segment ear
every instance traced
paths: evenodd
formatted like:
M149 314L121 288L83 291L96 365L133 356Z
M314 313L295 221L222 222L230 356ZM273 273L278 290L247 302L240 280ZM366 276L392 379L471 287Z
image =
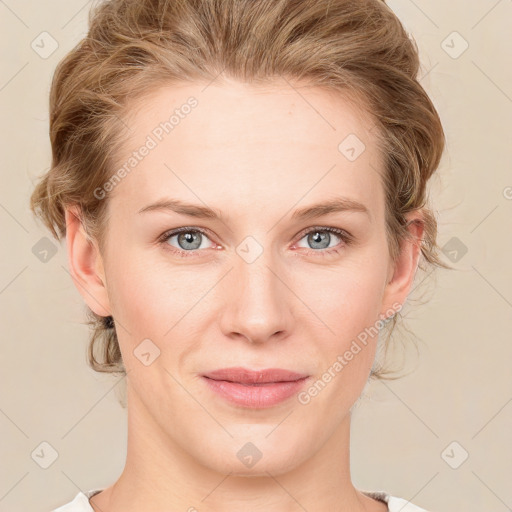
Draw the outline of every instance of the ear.
M90 309L95 313L101 316L107 316L111 314L110 304L107 292L106 283L102 258L96 243L87 234L80 219L78 207L70 207L65 209L67 253L71 276L79 292Z
M390 262L384 293L382 315L389 314L390 309L396 309L393 305L399 304L403 306L406 301L411 289L418 265L421 252L421 245L424 228L423 217L420 211L410 212L406 217L408 224L407 228L413 236L413 241L404 240L401 244L400 253L397 259L396 263Z

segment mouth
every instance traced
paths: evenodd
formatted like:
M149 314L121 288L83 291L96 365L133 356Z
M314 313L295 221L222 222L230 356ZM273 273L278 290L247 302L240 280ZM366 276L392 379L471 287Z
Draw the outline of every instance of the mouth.
M260 370L252 370L241 367L232 367L211 371L202 376L213 380L252 385L266 384L284 382L294 382L308 377L309 375L279 368L272 368Z
M209 389L231 404L246 408L260 409L275 406L288 400L302 389L309 377L308 375L281 369L270 369L258 371L254 371L241 368L230 368L210 372L202 376Z

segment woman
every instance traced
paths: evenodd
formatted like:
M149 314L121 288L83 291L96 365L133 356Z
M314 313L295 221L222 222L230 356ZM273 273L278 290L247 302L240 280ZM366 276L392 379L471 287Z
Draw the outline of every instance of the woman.
M426 185L439 163L445 145L439 114L416 78L419 66L417 49L390 8L381 0L179 0L109 0L95 8L88 35L58 65L50 93L52 166L33 192L31 206L57 238L66 237L71 276L89 309L93 332L89 349L90 365L96 370L127 375L128 442L126 466L118 480L109 487L82 492L57 511L132 512L144 510L364 512L425 510L387 492L357 490L351 482L349 452L351 411L369 378L384 378L387 369L376 360L377 341L382 327L394 327L419 266L443 266L437 254L435 218L426 203Z

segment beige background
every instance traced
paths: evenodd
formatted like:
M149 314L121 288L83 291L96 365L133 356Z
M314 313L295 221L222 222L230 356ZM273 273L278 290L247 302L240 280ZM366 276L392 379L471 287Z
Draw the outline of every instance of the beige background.
M511 143L512 95L511 38L512 2L508 0L451 0L394 0L389 3L419 44L423 66L422 81L441 114L449 143L432 193L439 215L440 241L456 271L439 271L421 286L429 302L422 306L412 295L405 313L411 330L419 337L420 354L408 353L409 366L414 372L398 381L371 384L353 415L352 464L354 483L361 489L385 490L435 512L505 511L512 508L511 461L512 378L511 371L512 273L509 260L512 249L512 198ZM1 150L0 220L2 232L0 296L2 346L0 364L2 380L0 407L1 456L0 475L0 512L48 511L71 500L78 491L107 486L117 478L124 465L126 436L126 411L118 405L116 392L125 382L93 372L85 364L87 337L82 300L68 275L65 245L52 242L57 253L43 262L37 256L40 239L49 235L32 217L27 205L34 179L50 166L47 102L50 79L57 63L85 33L90 2L82 0L0 0L0 24L2 63L0 70ZM50 460L51 450L43 445L44 457L39 457L42 441L50 444L59 456L46 470L38 464ZM38 52L52 50L46 31L59 43L54 54L41 56L30 46L39 44ZM454 244L468 249L464 255L447 251ZM466 40L470 47L457 57Z

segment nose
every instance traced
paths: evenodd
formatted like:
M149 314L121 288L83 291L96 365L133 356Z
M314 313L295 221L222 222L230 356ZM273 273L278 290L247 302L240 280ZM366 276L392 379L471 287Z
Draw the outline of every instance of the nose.
M293 292L289 289L287 271L274 260L264 252L257 260L250 263L241 258L236 257L234 266L228 278L224 280L222 292L226 298L223 302L224 307L221 312L221 328L225 336L235 339L242 338L253 343L263 343L277 339L282 339L290 334L293 323L294 313Z

